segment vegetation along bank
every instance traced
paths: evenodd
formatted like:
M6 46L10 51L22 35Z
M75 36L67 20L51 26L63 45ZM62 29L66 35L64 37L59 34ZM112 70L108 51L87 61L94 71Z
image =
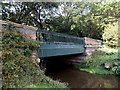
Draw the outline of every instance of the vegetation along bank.
M55 81L48 77L43 73L45 72L41 70L39 66L39 62L35 61L37 60L32 60L30 57L33 51L34 50L38 48L39 48L41 42L37 41L25 41L25 37L24 39L23 34L18 31L14 26L10 24L11 25L6 25L3 29L1 33L2 33L2 37L1 35L2 41L2 58L1 65L3 65L2 71L3 87L6 88L59 88L65 88L67 87L67 83L62 83L58 81Z

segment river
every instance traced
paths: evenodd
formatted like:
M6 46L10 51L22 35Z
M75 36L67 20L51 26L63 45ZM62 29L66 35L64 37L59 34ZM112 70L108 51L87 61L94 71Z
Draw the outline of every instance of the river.
M70 66L68 67L56 72L52 72L51 74L51 72L47 73L47 75L55 80L58 80L62 82L66 82L70 85L67 86L70 88L118 88L120 85L120 76L108 75L101 75L91 74L86 72L80 71L81 70L74 68L76 67Z

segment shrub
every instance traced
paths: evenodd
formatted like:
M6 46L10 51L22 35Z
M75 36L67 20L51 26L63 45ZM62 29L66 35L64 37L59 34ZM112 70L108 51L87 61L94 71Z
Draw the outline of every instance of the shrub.
M86 65L90 67L103 68L111 71L115 73L116 74L120 74L120 60L119 59L117 50L112 49L108 48L100 48L102 49L97 49L99 50L95 51L91 57L92 58L90 58L86 60L87 64ZM110 67L108 68L106 68L106 65Z
M112 69L112 70L115 74L120 75L120 66L114 66Z
M59 83L58 81L55 81L45 76L44 72L41 70L38 63L29 58L29 55L31 55L32 51L33 50L38 48L40 44L40 42L38 41L24 41L24 39L21 34L16 29L12 30L9 25L9 28L7 28L11 30L3 30L3 34L2 39L3 43L2 44L3 48L2 53L2 64L3 62L2 75L3 87L6 88L23 88L28 87L32 85L38 85L39 88L39 83L41 86L41 82L43 84L44 82L52 86L51 88L60 86L61 88L66 87L67 87L67 85L63 83ZM21 53L21 49L23 50ZM43 86L42 88L44 88Z
M24 55L27 56L31 56L32 52L32 50L28 48L26 48L24 52Z
M15 87L24 87L28 85L41 82L44 78L45 76L43 71L41 71L37 62L35 63L31 58L30 60L29 56L32 52L32 49L30 49L35 47L35 48L39 47L40 42L36 41L24 41L24 39L20 33L11 26L11 28L6 26L9 30L6 30L6 27L3 31L2 42L3 49L2 52L3 68L3 87L8 87L6 88ZM24 48L23 47L25 48L24 53L21 53L20 48ZM35 44L31 44L31 42L33 43ZM11 29L13 28L14 30Z
M6 87L25 87L25 86L30 84L30 82L35 83L36 83L40 82L42 78L40 78L42 73L40 71L39 66L35 64L32 60L27 57L26 57L18 51L18 53L17 54L13 53L16 52L16 49L12 49L11 47L11 51L8 52L10 53L7 53L3 54L3 58L4 56L7 58L4 58L3 63L4 67L3 65L3 82L4 82L3 86ZM28 83L21 83L22 80L24 80ZM5 56L6 54L7 56L7 57ZM39 79L36 78L40 77L39 78Z

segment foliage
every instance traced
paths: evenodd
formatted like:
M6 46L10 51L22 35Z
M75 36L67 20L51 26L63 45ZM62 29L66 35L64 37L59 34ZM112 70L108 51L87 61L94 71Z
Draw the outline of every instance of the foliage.
M40 79L36 81L35 78L38 76L42 74L40 73L37 72L39 67L38 64L36 67L36 64L30 59L23 54L26 52L26 51L23 53L20 52L19 48L16 47L18 43L20 45L23 40L24 42L24 39L19 32L17 32L13 26L9 25L3 30L2 43L3 49L2 53L3 67L3 82L4 82L3 86L6 87L22 87L28 83L29 82L33 82L33 83L41 81L41 79ZM23 84L22 83L21 79L28 81L28 82L27 82ZM31 72L31 70L36 71L36 72ZM33 75L36 73L36 77ZM26 48L27 50L30 48ZM31 79L34 78L34 80Z
M10 49L11 47L15 47L16 44L20 44L20 41L23 39L22 36L21 36L18 34L14 32L9 33L11 32L5 32L3 31L2 43L5 50L6 49Z
M35 40L33 44L33 41L21 41L21 44L16 44L17 47L29 47L31 49L36 48L41 46L39 45L43 42L36 41Z
M67 87L67 83L62 83L58 81L55 81L48 77L47 77L45 81L41 82L38 84L34 84L27 87L28 88L67 88L66 85Z
M94 53L91 58L90 58L86 60L87 62L87 64L86 65L90 67L103 68L111 71L115 73L116 74L120 74L119 72L120 62L118 55L118 54L117 50L108 48L103 48L99 49L96 51ZM109 66L109 68L106 68L105 64Z
M29 25L36 26L42 29L46 27L46 23L45 22L53 15L52 13L53 9L57 8L57 4L59 3L49 2L10 2L8 3L2 3L2 8L3 20L9 20L17 23L24 24L22 23Z
M120 75L120 65L118 66L116 66L112 68L112 71L116 73L118 75Z
M42 76L43 72L42 74L39 68L38 70L39 66L36 66L36 65L32 60L28 58L23 55L21 55L21 53L13 55L12 51L13 53L13 49L11 49L12 52L8 52L12 55L5 55L7 54L3 55L5 61L3 61L3 82L4 82L3 86L6 87L25 87L25 86L30 84L33 83L39 83L42 79L41 77L38 81L37 78ZM25 82L25 83L22 82L26 81ZM6 57L8 58L5 58Z
M115 24L111 24L107 25L107 26L104 31L103 35L103 39L106 45L110 46L111 47L117 47L118 45L118 23L113 23Z
M31 56L32 50L31 50L28 48L26 48L24 52L24 55L27 56Z
M50 22L48 23L50 24L49 29L53 31L58 31L56 32L71 34L76 36L85 37L89 37L97 39L102 39L102 37L103 31L107 24L112 23L118 21L119 16L120 17L118 13L119 13L119 11L118 9L120 8L118 2L104 3L101 2L97 3L88 3L90 2L85 3L85 2L74 3L70 2L72 3L61 3L60 5L62 8L62 14L60 16L51 18Z
M105 69L102 67L97 67L90 65L83 63L85 64L80 63L82 64L77 64L74 66L82 71L84 71L88 72L92 74L106 74L104 75L109 74L114 74L114 72L113 71L109 71Z
M99 74L113 74L120 75L120 60L118 56L118 50L116 49L104 47L105 48L101 48L97 49L98 50L94 52L91 57L90 57L85 60L87 62L82 64L76 65L75 66L75 67L81 69L79 70L90 72L88 73ZM109 67L108 69L106 66L107 64Z
M17 23L30 25L39 27L41 29L45 29L62 33L65 33L77 36L84 37L89 37L97 39L102 39L102 37L103 31L107 24L116 22L120 16L120 10L119 12L120 6L120 2L106 2L103 0L99 2L59 2L61 3L55 2L18 2L12 3L14 2L6 3L2 3L3 11L2 9L3 16L3 20L9 20Z
M118 59L118 57L117 54L109 54L109 55L104 55L104 56L93 56L93 57L92 56L90 60L88 60L91 65L95 66L95 67L98 67L105 63L109 64L110 66L113 66L114 62L117 62L118 61L117 59ZM92 60L91 60L92 59Z
M56 86L63 85L63 87L67 85L60 83L57 81L49 81L48 77L46 77L44 73L40 68L38 62L31 59L29 56L30 55L32 51L30 50L38 48L40 43L41 42L31 41L24 41L24 39L20 33L13 30L12 32L9 32L10 29L6 30L7 29L3 30L3 34L2 38L3 44L2 46L4 47L2 53L3 66L2 71L3 87L6 88L21 88L26 87L31 85L45 82L49 84L52 84L54 82L59 84L57 84L53 85ZM22 47L19 46L22 44ZM23 51L20 50L23 49ZM35 44L31 44L32 43L33 43ZM11 29L12 31L12 28ZM34 46L35 45L35 48Z

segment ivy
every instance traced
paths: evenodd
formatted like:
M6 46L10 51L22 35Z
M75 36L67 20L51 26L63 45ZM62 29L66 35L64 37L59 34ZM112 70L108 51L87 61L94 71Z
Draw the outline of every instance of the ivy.
M32 50L28 48L26 48L24 52L24 55L27 56L31 56Z
M44 74L39 68L39 66L37 62L36 63L31 59L29 58L32 52L32 50L36 49L40 46L40 42L38 41L25 41L20 32L14 28L14 26L9 25L5 27L2 33L3 33L2 40L2 46L3 48L2 53L3 71L3 87L9 88L14 87L24 87L31 84L41 82L42 80L42 78L40 77L44 76ZM20 50L22 49L23 51Z

